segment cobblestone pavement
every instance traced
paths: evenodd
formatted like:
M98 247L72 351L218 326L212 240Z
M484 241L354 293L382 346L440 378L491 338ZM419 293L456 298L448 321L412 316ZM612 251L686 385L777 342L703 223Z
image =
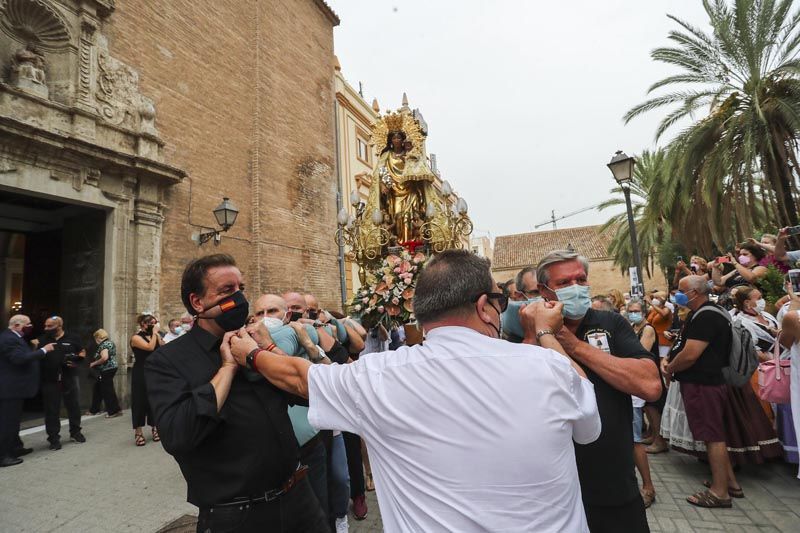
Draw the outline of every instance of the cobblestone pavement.
M83 422L86 444L73 443L63 437L69 435L64 427L62 431L64 449L54 452L48 450L43 430L23 435L24 444L35 449L20 466L0 469L0 532L63 532L104 533L121 531L154 532L183 515L196 513L196 508L185 502L185 484L176 463L158 444L149 440L144 448L135 448L128 411L123 417L107 420L101 417L90 417ZM672 452L651 457L651 466L658 499L647 514L653 532L796 532L800 531L800 480L796 479L796 466L781 464L745 468L738 474L747 498L734 501L734 508L729 510L711 510L695 508L686 503L685 497L701 488L702 481L708 478L707 467L690 457ZM356 521L350 514L350 532L357 533L382 531L375 492L368 494L369 515L365 521Z

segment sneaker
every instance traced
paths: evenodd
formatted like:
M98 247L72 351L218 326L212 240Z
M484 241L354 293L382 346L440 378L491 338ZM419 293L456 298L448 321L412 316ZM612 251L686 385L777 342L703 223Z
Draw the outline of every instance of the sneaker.
M63 447L62 446L59 439L58 441L51 441L49 447L50 450L59 450Z
M368 510L364 494L360 494L352 499L353 505L353 513L356 520L364 520L367 516Z
M106 413L105 418L115 418L123 416L123 412L120 410L113 414L107 414Z
M344 517L336 518L335 523L335 533L348 533L349 531L348 518L346 514Z
M80 431L70 435L71 440L75 441L79 443L85 443L86 441L85 437L83 435Z

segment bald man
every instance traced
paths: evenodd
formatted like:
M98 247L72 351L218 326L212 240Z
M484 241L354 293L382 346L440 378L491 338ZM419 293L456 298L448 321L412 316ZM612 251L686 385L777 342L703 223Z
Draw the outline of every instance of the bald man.
M25 315L16 315L11 317L8 328L0 334L0 467L13 466L23 462L20 456L30 453L33 449L23 447L19 437L19 429L24 399L35 396L39 386L39 361L49 352L53 350L53 344L47 344L38 349L32 350L27 341L33 329L30 319Z
M54 349L46 355L42 369L42 393L45 415L45 424L50 450L61 450L60 431L60 413L62 396L68 414L70 439L81 444L86 441L81 429L81 415L79 402L80 392L77 370L77 364L85 358L85 350L78 336L65 331L63 319L58 316L52 316L45 321L45 333L39 338L40 345L54 343Z

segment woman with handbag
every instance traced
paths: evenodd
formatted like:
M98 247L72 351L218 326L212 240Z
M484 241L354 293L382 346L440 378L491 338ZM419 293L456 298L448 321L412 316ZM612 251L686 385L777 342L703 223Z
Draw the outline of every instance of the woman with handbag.
M792 420L795 432L795 448L797 441L797 431L800 426L800 296L793 289L792 283L788 283L788 288L790 299L789 309L785 314L781 323L782 328L781 343L790 350L790 377L789 381L790 391L790 402L792 414ZM797 476L800 480L800 470Z
M114 387L113 379L117 371L116 349L107 332L103 329L99 329L93 333L96 347L93 359L89 366L89 370L94 378L90 413L95 414L100 412L101 403L104 403L107 411L106 418L114 418L122 415L117 396Z

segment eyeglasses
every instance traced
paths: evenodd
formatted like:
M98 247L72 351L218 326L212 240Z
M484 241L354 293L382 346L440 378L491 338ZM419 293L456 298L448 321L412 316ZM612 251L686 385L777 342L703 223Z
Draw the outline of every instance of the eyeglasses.
M481 296L486 295L488 299L492 300L493 299L498 301L500 306L500 313L505 312L508 306L509 297L502 293L492 292L484 292L478 294L472 298L472 302L477 302Z

